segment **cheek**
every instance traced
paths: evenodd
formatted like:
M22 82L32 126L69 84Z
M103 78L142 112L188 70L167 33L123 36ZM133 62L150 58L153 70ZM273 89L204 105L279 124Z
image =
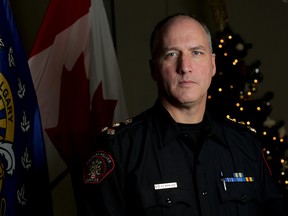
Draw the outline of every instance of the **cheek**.
M170 73L164 72L160 73L159 71L157 82L158 87L163 90L168 91L170 90L168 89L173 89L175 85L174 83L174 79L172 74Z
M170 79L171 73L169 67L165 66L167 65L162 65L159 67L159 71L158 69L156 77L157 81L161 82L165 82Z
M206 84L208 88L209 88L209 87L211 84L212 79L213 75L214 74L208 74L205 79L206 80Z
M171 85L173 82L177 80L177 75L175 73L165 70L167 71L163 71L161 74L161 78L164 84L165 83L167 85Z

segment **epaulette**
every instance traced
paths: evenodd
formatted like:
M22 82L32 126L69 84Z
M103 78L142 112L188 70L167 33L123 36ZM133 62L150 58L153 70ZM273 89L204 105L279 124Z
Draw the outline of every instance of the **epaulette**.
M252 132L256 134L257 132L255 128L251 127L251 126L246 124L246 123L242 121L238 121L234 118L229 117L231 116L226 116L226 120L227 119L235 123L236 123L244 128L246 128L250 130Z
M127 119L123 122L117 122L111 123L113 124L109 127L107 126L102 129L101 132L108 135L115 135L116 131L117 130L118 130L132 123L133 122L132 118L128 118L130 119Z

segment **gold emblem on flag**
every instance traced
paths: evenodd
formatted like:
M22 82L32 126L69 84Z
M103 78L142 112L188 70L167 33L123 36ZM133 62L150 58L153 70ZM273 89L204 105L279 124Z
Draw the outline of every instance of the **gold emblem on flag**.
M15 120L15 114L13 97L11 89L9 84L6 79L0 71L0 154L3 155L7 162L5 164L1 159L0 164L0 191L2 191L3 181L6 173L13 175L15 168L15 159L14 152L12 146L14 140ZM1 211L6 207L6 203L2 203L2 206L0 207ZM7 199L2 198L2 202Z
M3 132L0 136L0 141L7 141L12 143L14 140L14 123L15 125L14 118L14 105L12 93L9 84L1 72L0 74L0 111L2 115L1 114L0 121L0 127L3 131Z

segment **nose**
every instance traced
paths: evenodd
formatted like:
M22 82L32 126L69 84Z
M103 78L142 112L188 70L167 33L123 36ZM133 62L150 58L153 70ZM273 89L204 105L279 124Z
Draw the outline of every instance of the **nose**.
M188 55L182 54L180 58L178 60L178 68L177 72L180 74L184 74L190 72L192 72L192 64L191 59Z

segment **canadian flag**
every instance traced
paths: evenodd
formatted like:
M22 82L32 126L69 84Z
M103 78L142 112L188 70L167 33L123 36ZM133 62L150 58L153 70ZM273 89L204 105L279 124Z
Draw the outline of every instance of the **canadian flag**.
M54 190L69 174L71 164L85 154L93 143L93 137L103 127L109 125L114 121L122 121L127 117L127 113L119 69L108 22L102 0L51 0L28 61L40 108L42 123L45 133L50 181Z

